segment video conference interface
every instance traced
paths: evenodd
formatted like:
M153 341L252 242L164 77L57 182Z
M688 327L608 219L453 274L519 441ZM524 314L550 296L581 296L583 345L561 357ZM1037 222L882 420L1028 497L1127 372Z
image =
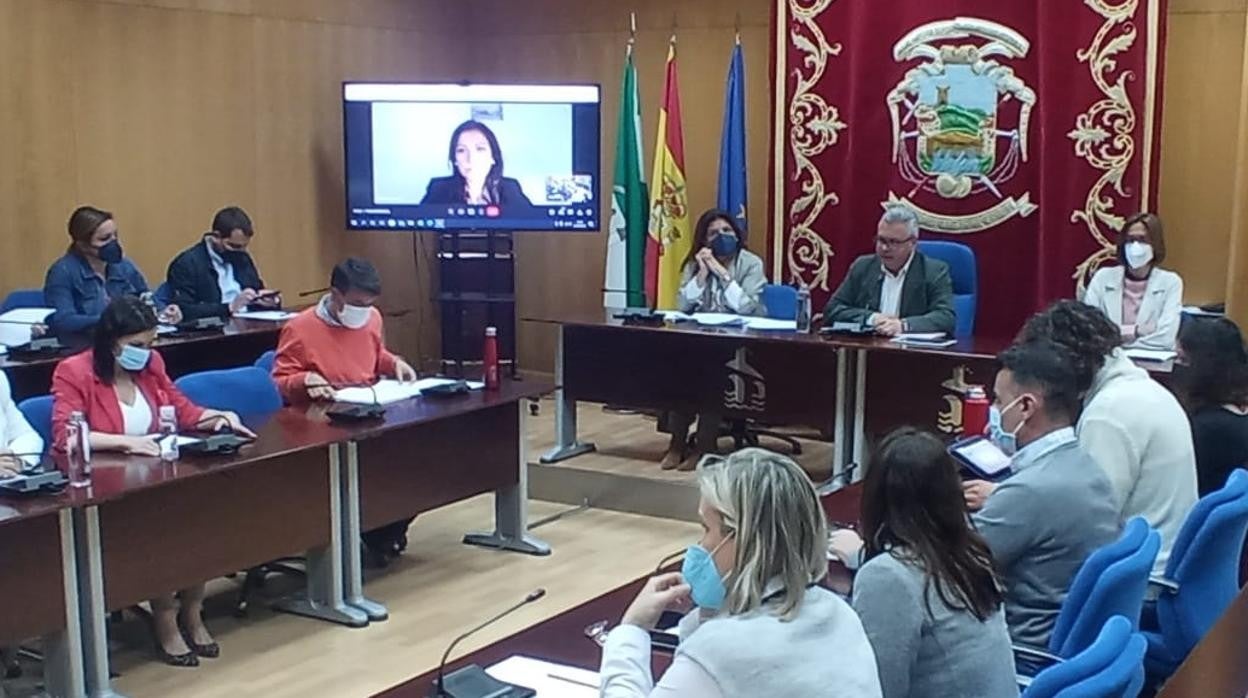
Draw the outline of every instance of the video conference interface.
M592 85L481 85L348 83L343 86L348 228L354 230L421 230L594 231L600 228L599 187L600 87Z

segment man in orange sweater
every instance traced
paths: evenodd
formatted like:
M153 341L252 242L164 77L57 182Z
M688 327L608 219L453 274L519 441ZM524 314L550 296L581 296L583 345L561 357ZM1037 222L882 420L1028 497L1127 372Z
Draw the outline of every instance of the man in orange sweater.
M373 307L381 292L381 279L371 262L357 258L349 258L333 268L330 293L324 296L317 305L302 312L286 324L281 331L273 372L280 392L287 404L299 404L315 400L332 400L336 388L373 384L383 376L393 376L402 381L414 381L417 373L411 366L384 348L382 315Z
M336 388L359 385L371 385L384 376L393 376L403 381L413 381L417 377L414 368L384 348L382 316L374 306L381 292L381 280L373 264L358 258L349 258L333 268L330 293L324 296L317 305L302 312L282 327L273 370L273 376L287 404L305 404L311 401L333 400ZM383 567L406 549L407 531L413 518L400 520L362 534L366 562L373 567Z

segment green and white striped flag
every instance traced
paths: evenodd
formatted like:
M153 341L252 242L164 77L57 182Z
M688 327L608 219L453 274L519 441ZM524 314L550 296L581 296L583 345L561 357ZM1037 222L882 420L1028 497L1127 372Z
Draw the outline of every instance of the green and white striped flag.
M648 193L643 174L641 131L641 113L638 95L636 71L633 61L633 43L630 39L621 88L620 108L617 126L616 151L611 217L609 227L604 288L604 308L646 307L644 266L648 223Z

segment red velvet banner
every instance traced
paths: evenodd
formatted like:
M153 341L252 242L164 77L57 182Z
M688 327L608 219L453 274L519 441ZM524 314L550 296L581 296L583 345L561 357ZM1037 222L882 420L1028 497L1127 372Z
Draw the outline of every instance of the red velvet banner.
M1156 187L1164 0L777 0L775 46L776 89L775 138L782 171L774 192L773 269L777 281L802 280L813 287L817 304L828 298L855 257L873 251L877 221L885 204L898 201L918 212L924 239L952 240L970 245L976 253L979 277L976 335L1011 336L1028 315L1056 298L1074 296L1097 267L1113 260L1115 232L1127 216L1156 202Z

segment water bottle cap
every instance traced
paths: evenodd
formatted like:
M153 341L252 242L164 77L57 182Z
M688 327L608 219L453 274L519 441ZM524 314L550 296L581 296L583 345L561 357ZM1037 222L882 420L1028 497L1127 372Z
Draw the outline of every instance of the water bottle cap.
M485 335L488 337L495 337L497 334L497 329L494 327L487 327L485 330Z
M982 398L986 397L986 392L983 386L976 385L968 386L968 397L975 398Z
M162 405L159 409L159 415L163 418L167 417L171 418L175 416L175 407L172 405Z

